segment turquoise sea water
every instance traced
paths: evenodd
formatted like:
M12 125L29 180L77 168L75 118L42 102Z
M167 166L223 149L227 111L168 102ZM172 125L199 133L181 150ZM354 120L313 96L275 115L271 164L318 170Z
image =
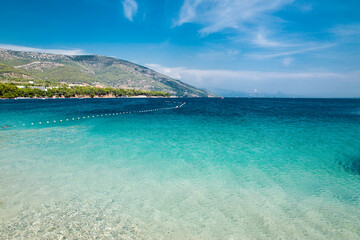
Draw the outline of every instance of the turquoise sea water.
M62 100L0 100L0 127L8 127L0 129L0 239L227 239L360 239L360 100L278 99L66 99ZM186 105L179 109L109 116L104 114L177 106L186 101Z

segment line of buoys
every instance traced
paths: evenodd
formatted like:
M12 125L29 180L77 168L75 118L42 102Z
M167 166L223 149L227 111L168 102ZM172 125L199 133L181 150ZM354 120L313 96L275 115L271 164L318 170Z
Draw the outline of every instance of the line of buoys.
M160 108L153 109L134 111L123 112L109 113L97 115L92 115L91 117L94 118L96 117L97 118L99 117L121 115L125 114L138 113L154 112L157 111L168 110L177 109L182 107L187 103L185 102L180 105L174 106L176 107ZM72 121L83 119L90 118L90 115L89 116L77 117L75 117L71 118L71 122ZM56 119L52 121L46 121L46 124L57 123ZM40 125L43 123L45 123L45 121L43 122L38 122L38 125ZM30 125L37 125L33 122L31 122ZM69 122L70 118L68 118L64 120ZM63 122L63 120L61 119L57 122ZM22 126L26 126L25 122L24 124L23 122Z

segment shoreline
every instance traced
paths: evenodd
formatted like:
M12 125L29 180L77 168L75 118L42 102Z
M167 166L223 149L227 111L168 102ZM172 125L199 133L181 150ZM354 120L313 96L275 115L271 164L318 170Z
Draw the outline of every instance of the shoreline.
M81 97L67 97L69 98L63 97L54 97L48 98L50 97L44 98L40 98L36 97L30 98L32 97L27 97L9 98L1 98L0 100L46 100L65 99L116 99L127 98L125 99L132 98L130 99L137 98L180 98L178 97L172 97L154 96L145 96L139 95L141 96L120 97Z

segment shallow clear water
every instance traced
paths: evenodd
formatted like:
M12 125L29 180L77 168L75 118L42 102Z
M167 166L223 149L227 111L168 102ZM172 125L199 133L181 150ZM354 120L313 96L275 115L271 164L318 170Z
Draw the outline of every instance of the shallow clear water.
M0 239L58 239L65 238L126 239L360 239L360 100L266 99L91 99L82 100L4 100L0 102L0 127L7 126L0 131ZM177 106L185 101L186 105L180 109L99 117L95 115Z

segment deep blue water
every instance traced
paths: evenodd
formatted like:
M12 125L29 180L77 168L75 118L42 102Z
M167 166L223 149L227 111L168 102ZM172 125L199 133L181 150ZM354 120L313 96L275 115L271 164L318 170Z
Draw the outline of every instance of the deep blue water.
M360 99L150 99L83 99L35 100L1 100L0 106L0 239L24 238L31 239L79 238L138 239L360 239ZM138 112L145 110L177 107L184 102L184 107L150 112Z

